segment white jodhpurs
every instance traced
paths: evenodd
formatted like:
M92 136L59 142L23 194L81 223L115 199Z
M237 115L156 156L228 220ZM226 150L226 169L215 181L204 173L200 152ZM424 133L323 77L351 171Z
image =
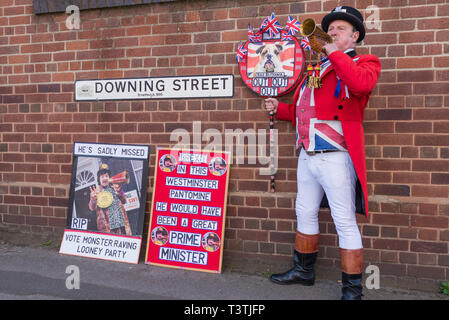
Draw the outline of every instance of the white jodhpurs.
M324 193L326 194L338 236L339 242L339 247L345 249L359 249L363 247L360 232L357 225L355 209L355 185L357 178L353 164L348 152L339 151L335 152L320 153L310 156L302 148L298 161L297 177L298 191L296 202L297 228L299 232L306 234L319 234L318 214L320 206Z

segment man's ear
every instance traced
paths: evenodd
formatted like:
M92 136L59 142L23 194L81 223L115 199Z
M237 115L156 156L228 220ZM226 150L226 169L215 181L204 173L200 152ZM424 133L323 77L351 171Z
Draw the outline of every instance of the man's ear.
M355 44L356 43L360 35L360 32L359 31L355 31L353 34L353 39Z

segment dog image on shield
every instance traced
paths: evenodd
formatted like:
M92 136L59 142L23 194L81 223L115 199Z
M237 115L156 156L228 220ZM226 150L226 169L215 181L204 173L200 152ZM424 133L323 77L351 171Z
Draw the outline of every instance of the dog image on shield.
M248 50L247 73L248 78L254 78L260 76L265 77L269 77L270 73L274 75L288 78L293 76L294 72L294 59L295 41L265 41L263 42L250 42L248 45Z

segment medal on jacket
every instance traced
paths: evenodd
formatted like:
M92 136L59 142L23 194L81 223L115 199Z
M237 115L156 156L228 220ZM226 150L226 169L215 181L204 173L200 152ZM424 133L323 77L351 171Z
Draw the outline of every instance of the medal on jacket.
M317 64L314 69L315 76L314 79L314 87L317 88L321 88L321 83L320 72L321 68L320 68L319 64Z
M314 79L313 66L309 63L308 67L307 68L307 84L309 89L312 89L314 86L315 81Z
M108 191L105 190L98 193L97 198L97 206L101 208L107 208L112 204L113 200L113 195Z

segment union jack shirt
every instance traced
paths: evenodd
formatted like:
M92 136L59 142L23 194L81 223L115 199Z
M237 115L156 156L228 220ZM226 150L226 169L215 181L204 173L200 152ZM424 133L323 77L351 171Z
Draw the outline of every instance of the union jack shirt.
M342 151L347 151L347 148L343 134L341 122L337 120L318 120L316 114L315 106L310 105L312 90L306 85L302 86L296 108L296 148L299 149L302 147L307 151L337 150Z
M303 147L307 151L315 151L332 150L347 151L347 148L344 137L341 122L337 120L318 120L316 114L314 98L314 88L310 89L304 81L297 101L296 110L296 149ZM346 84L343 91L341 87L341 81L339 81L334 95L338 97L340 92L344 91L344 99L349 98L349 93ZM331 65L329 59L328 58L320 60L320 76L322 76L326 69ZM349 49L344 52L351 56L355 62L360 58L355 58L356 53L353 49Z

